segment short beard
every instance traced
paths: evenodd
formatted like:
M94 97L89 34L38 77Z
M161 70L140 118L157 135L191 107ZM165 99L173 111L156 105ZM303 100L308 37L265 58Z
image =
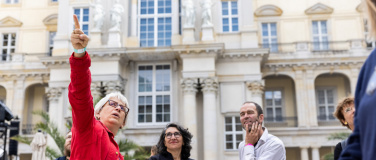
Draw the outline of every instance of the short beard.
M259 117L256 117L258 118L254 121L250 121L253 123L249 124L248 128L249 126L249 131L251 131L251 128L253 124L254 123L259 121ZM243 125L242 125L244 130L246 130L244 123Z
M68 157L70 157L71 151L65 148L64 151L64 155Z

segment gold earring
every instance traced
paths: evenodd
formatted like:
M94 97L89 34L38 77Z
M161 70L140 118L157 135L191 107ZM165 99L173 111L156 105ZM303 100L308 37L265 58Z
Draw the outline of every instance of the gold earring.
M349 123L346 122L343 124L347 125Z

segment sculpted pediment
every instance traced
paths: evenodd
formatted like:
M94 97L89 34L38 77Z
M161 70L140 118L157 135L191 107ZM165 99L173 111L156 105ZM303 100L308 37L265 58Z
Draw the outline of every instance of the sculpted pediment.
M8 16L0 20L0 27L18 27L22 26L22 22L12 17Z
M318 14L330 14L332 13L334 9L328 6L321 3L318 3L309 8L305 10L305 12L307 15Z
M265 5L260 7L255 11L254 15L260 17L265 16L281 16L283 12L279 7L272 5Z
M53 14L48 16L43 20L43 23L46 25L57 25L58 19L58 15L57 14Z

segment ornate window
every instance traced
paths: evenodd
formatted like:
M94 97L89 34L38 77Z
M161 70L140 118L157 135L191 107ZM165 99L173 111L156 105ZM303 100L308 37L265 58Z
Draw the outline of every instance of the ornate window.
M172 0L139 0L139 31L140 47L166 46L171 46L172 26L172 9L171 4Z
M313 44L313 49L316 50L328 50L329 48L327 25L327 21L325 20L321 21L312 21L312 26Z
M335 120L335 118L333 115L333 113L335 109L335 101L336 103L335 94L335 88L333 87L327 87L325 88L321 88L316 90L317 94L318 113L318 119L322 121Z
M368 22L367 19L364 19L364 31L365 41L368 49L369 48L375 48L376 44L375 41L372 41L369 36Z
M283 109L283 103L282 101L283 99L281 90L268 90L270 91L265 91L265 98L266 118L265 116L266 121L271 122L276 122L283 121L283 117L282 113Z
M1 48L1 61L10 61L11 59L11 54L15 52L16 42L16 33L4 33L3 35L2 33L1 40L2 43Z
M171 120L171 72L170 65L142 65L138 66L138 123L161 123L170 122Z
M239 31L238 12L238 2L236 1L223 1L222 4L222 26L223 32L235 32Z
M225 149L228 150L237 150L239 145L243 139L243 134L242 127L239 116L228 116L230 117L225 117Z
M77 15L78 20L80 24L81 30L87 35L89 35L89 8L78 8L74 9L74 14Z
M49 32L49 53L48 53L50 57L52 54L53 47L54 41L54 37L56 36L56 32Z
M262 42L263 48L270 48L270 51L273 52L278 52L278 48L277 33L277 26L275 22L273 23L262 23Z

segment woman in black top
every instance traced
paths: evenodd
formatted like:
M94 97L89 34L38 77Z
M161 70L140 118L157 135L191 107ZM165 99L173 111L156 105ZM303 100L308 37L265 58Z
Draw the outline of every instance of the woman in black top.
M149 160L193 160L189 158L190 156L190 152L192 148L190 144L191 142L192 136L188 129L185 129L181 126L170 122L162 132L158 144L157 143L158 154L151 157L150 158Z
M353 131L354 129L354 115L355 111L354 102L354 98L352 97L347 97L342 100L341 100L337 106L335 113L334 111L334 116L340 121L342 125ZM334 152L334 160L338 160L343 149L346 145L347 143L347 139L346 139L342 141L344 142L339 142L336 146Z

